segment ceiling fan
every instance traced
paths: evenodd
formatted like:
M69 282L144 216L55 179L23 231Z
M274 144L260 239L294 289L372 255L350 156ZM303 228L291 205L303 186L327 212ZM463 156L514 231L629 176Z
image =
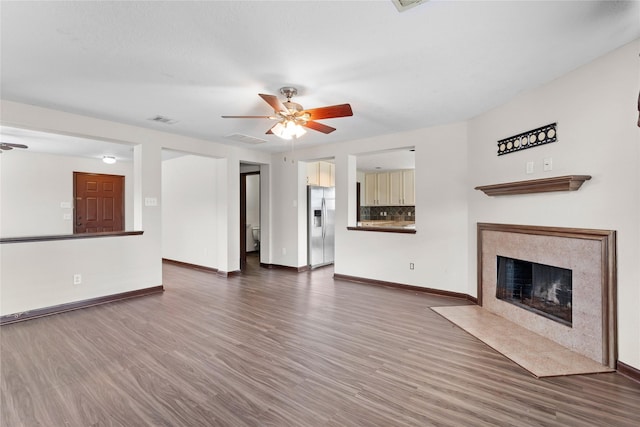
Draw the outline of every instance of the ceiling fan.
M266 118L279 121L267 131L266 134L274 134L284 139L298 138L306 133L306 128L328 134L336 130L336 129L318 122L315 120L352 116L353 112L349 104L343 104L304 110L300 104L291 101L291 98L297 94L297 89L294 87L282 87L279 92L286 97L287 101L281 102L275 95L261 94L258 95L274 109L274 114L269 116L222 116L222 118Z
M12 150L14 148L28 149L28 146L23 144L11 143L0 142L0 154L4 151Z

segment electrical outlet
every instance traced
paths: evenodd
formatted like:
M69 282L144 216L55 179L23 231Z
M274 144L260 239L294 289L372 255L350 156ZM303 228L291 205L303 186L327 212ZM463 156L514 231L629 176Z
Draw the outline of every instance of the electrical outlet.
M144 201L144 205L147 206L158 206L158 199L155 197L145 197Z
M73 277L73 283L74 285L78 285L82 283L82 278L81 274L74 274Z
M409 266L410 270L414 270L414 263L410 263Z

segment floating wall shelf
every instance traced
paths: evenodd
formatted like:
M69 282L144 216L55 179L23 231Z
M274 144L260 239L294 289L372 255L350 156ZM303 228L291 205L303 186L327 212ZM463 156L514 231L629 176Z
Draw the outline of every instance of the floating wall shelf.
M563 191L575 191L579 189L585 181L590 180L592 176L586 175L569 175L564 176L505 183L475 187L476 190L480 190L489 196L509 195Z

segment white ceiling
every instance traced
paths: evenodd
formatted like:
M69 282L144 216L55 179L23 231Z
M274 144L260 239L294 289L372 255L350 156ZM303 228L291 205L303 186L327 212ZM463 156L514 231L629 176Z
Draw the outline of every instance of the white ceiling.
M274 152L290 150L290 144L264 132L273 124L268 119L221 119L220 115L269 115L272 111L257 93L277 94L284 85L296 86L300 94L293 100L309 108L350 102L355 116L321 121L338 129L328 136L311 130L297 142L301 147L370 137L465 120L504 103L516 95L554 79L640 36L640 2L611 1L429 1L399 14L392 1L315 1L204 1L186 2L88 1L0 2L1 98L249 148ZM225 138L233 133L266 139L265 144L251 145ZM171 125L148 121L158 114L178 121Z
M60 155L68 155L71 153L75 156L89 158L102 159L104 155L116 157L120 161L133 161L133 146L110 141L90 139L71 135L54 134L26 129L7 126L0 126L0 137L2 142L13 143L19 143L27 145L30 151Z
M408 148L389 150L357 155L357 169L366 172L374 172L380 170L403 169L415 169L415 154L412 147L406 147Z

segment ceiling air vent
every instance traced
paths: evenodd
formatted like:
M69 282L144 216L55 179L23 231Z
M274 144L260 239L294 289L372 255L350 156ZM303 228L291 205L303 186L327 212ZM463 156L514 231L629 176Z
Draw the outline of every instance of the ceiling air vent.
M157 115L155 116L148 119L148 120L156 122L165 124L169 124L169 125L177 123L179 121L163 116Z
M399 12L401 12L425 2L429 0L391 0L392 2L396 7Z
M234 134L226 136L226 138L236 141L248 144L260 144L265 143L268 141L263 139L262 139L242 134Z

